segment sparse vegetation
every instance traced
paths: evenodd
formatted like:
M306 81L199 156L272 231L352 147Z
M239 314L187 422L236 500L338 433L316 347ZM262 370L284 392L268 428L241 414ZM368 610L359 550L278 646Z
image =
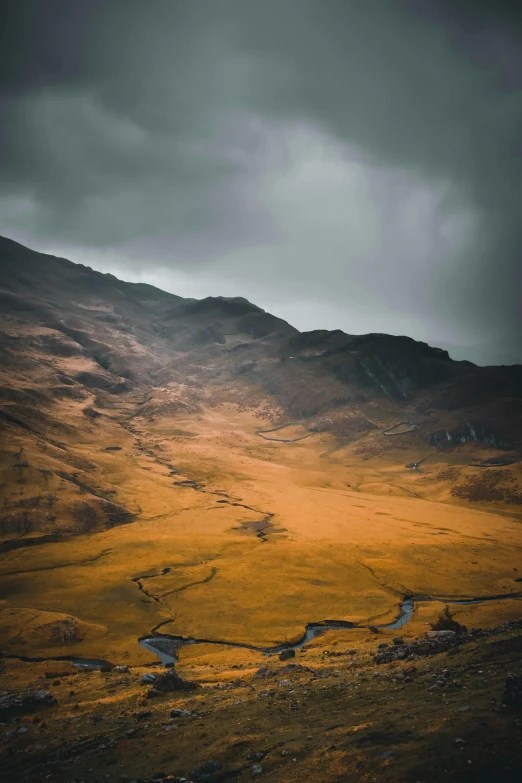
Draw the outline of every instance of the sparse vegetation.
M509 599L459 607L457 614L434 600L416 601L413 616L400 630L391 630L403 595L447 596L516 595L521 568L520 529L511 504L520 503L521 466L472 468L477 453L493 461L494 445L445 440L444 449L426 444L426 430L386 439L380 433L395 421L430 417L430 431L457 433L469 416L466 392L495 370L454 364L416 341L377 335L351 337L340 332L299 333L276 319L263 319L266 329L241 332L228 301L199 303L188 309L148 289L125 288L85 268L73 302L70 293L77 269L66 261L38 259L30 278L32 311L17 310L2 365L0 476L0 573L3 583L0 623L3 650L26 659L4 658L4 678L11 689L44 688L45 670L57 673L46 685L56 698L45 724L21 720L6 739L5 779L105 780L108 776L147 781L160 770L192 780L210 759L221 765L218 776L249 783L258 764L267 783L447 780L503 780L499 764L512 749L513 719L499 705L507 669L520 658L520 634L500 629L495 641L469 643L461 633L451 653L440 654L424 637L425 631L497 626L520 616L520 601ZM161 672L154 655L137 642L150 632L219 643L183 645L176 668L184 677L205 686L186 694L141 686L141 677ZM315 638L288 663L258 651L282 640L300 640L307 624L336 619L346 623ZM518 408L510 403L508 428L497 386L494 396L480 392L485 431L520 433ZM77 672L68 661L38 663L35 658L66 658L73 655L105 661L103 671ZM437 367L443 360L451 370L444 383L459 402L447 410ZM518 375L505 367L501 375L510 401L518 394ZM267 441L255 434L285 424L280 442ZM225 340L193 342L210 324ZM29 290L14 274L13 308ZM373 665L378 645L385 645L392 662ZM406 469L429 454L424 477ZM428 650L420 662L405 658L424 644ZM490 508L477 508L460 500L494 501Z
M522 493L518 489L518 485L514 476L509 470L501 469L485 469L467 478L464 483L453 487L451 492L453 496L471 501L496 501L522 505Z
M50 636L53 641L67 645L73 643L79 642L81 638L78 631L76 618L69 618L53 624L50 628Z
M435 622L431 623L431 629L436 631L443 630L449 630L458 633L466 628L456 621L448 605L445 606Z
M452 466L442 471L441 471L435 476L436 480L447 481L455 481L459 479L461 474L461 470L458 467Z
M96 419L100 418L101 414L93 408L90 406L86 406L88 407L83 408L82 412L84 416L85 416L92 419Z

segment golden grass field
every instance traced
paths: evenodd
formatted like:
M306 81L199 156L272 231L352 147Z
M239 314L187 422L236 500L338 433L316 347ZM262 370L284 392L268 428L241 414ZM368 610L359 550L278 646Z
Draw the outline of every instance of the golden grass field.
M96 467L81 474L93 486L111 491L119 504L138 514L134 522L52 543L10 551L2 556L1 573L4 597L0 619L2 646L9 654L29 656L73 655L136 664L154 660L136 641L162 622L161 632L268 647L300 637L307 622L335 619L366 625L393 621L402 596L409 594L443 598L493 596L521 592L515 578L522 573L521 527L515 511L493 504L476 505L451 498L447 483L435 478L446 465L431 461L428 473L408 471L386 456L361 460L352 447L339 448L330 435L318 434L296 443L266 441L255 433L271 424L229 403L187 417L129 417L124 405L85 427L69 446L77 457ZM520 603L516 599L455 608L459 619L470 625L490 625L520 616ZM25 441L26 469L11 468L22 493L44 490L36 465L44 456ZM405 635L419 634L439 614L442 603L419 604ZM77 633L74 642L62 642L51 629L66 618L76 618ZM265 541L248 525L270 516ZM66 418L73 423L81 415L77 403L70 402ZM62 491L79 497L83 490L68 482ZM284 437L299 437L296 427L283 430ZM189 655L207 654L207 648L197 646ZM197 489L179 482L197 480ZM354 631L335 632L349 639Z
M0 315L7 365L0 368L0 653L3 691L47 690L58 702L26 714L11 713L0 741L0 780L61 783L164 780L158 771L202 781L251 781L259 760L267 783L339 783L518 782L520 767L519 719L501 701L507 673L520 671L520 625L498 626L522 616L522 471L517 455L476 442L429 446L427 434L451 428L458 435L468 414L494 429L516 408L509 383L496 411L497 368L486 396L473 399L473 378L421 391L400 405L356 381L355 362L345 385L326 366L282 361L275 343L228 335L236 328L231 317L225 346L249 347L259 375L236 374L242 360L211 345L194 352L183 346L185 321L174 322L163 341L145 329L149 315L141 306L126 316L127 330L100 325L95 314L116 315L113 307L88 300L67 316L75 328L62 331ZM451 606L454 618L469 628L495 628L493 635L466 636L462 646L432 655L376 664L377 645L422 638L450 600L490 597L485 603ZM162 634L207 640L178 650L177 672L199 684L197 689L151 696L142 675L162 671L157 656L138 644L155 629ZM308 623L347 620L358 627L330 629L295 652L296 670L257 649L299 641ZM399 630L374 628L395 620L404 596L417 597L411 621ZM127 665L130 671L77 669L71 660L81 657ZM211 758L222 766L208 779L196 771ZM108 371L100 361L102 340L116 367ZM289 415L294 408L320 411L315 418ZM126 384L124 370L136 368L136 381ZM255 672L268 663L271 677L259 679ZM418 430L402 423L411 419L422 421ZM278 391L270 396L256 376ZM189 710L188 716L171 716L171 709ZM406 466L421 460L420 471Z

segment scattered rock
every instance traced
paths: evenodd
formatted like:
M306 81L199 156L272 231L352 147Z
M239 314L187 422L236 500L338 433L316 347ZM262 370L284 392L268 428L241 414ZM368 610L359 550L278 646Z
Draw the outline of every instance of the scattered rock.
M173 709L170 714L170 717L175 718L181 718L188 717L192 716L193 713L191 711L182 709Z
M212 781L214 773L221 769L221 764L213 759L204 763L193 772L191 776L194 783L207 783L207 781Z
M22 692L5 692L0 693L0 716L3 717L12 713L28 711L44 706L54 705L58 702L51 693L41 690L39 691L29 690Z
M393 642L394 646L404 646L405 644L403 637L397 636L393 638Z
M164 693L166 692L194 690L198 687L197 683L182 679L173 668L158 677L154 680L154 689Z
M148 719L152 714L152 710L141 710L134 714L134 718L139 721Z
M271 677L274 672L270 670L268 666L264 665L263 665L254 673L254 678L261 679Z
M425 633L425 637L430 640L434 639L445 638L452 638L456 636L456 632L451 630L432 630Z
M263 768L262 766L258 764L254 764L251 768L253 774L256 775L260 774L263 772Z
M288 664L282 668L278 672L279 677L280 676L284 675L298 671L314 671L309 667L305 667L300 664Z
M116 665L113 670L114 673L129 673L129 667L125 665Z
M518 675L513 673L509 673L506 678L505 683L505 687L502 696L502 703L511 706L522 707L522 675Z
M401 648L384 648L381 644L376 652L374 658L376 664L389 663L399 659L399 654L403 652L403 657L412 660L417 660L421 657L447 652L467 643L487 638L513 630L522 629L522 617L518 621L504 622L492 628L486 629L480 629L462 630L459 634L449 630L439 631L427 631L424 639L415 639L410 641Z
M160 695L160 691L155 688L153 688L148 691L146 695L147 699L151 699L156 698Z

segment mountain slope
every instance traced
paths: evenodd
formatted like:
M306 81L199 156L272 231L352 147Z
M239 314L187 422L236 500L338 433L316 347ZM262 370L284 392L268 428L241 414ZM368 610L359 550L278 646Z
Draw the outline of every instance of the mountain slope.
M378 459L401 470L393 480L376 470L375 480L361 482L369 492L399 492L414 481L416 495L433 487L436 496L456 502L474 501L517 506L521 499L519 462L522 440L522 367L478 368L468 362L453 362L444 351L407 338L375 334L351 337L338 330L303 333L242 298L212 297L197 301L183 299L150 286L127 283L66 260L37 253L7 239L0 239L0 359L0 428L3 434L4 513L1 522L4 549L17 548L30 540L38 541L95 531L134 519L141 504L125 486L106 479L103 454L128 438L136 415L144 423L161 422L168 433L172 417L198 417L227 405L254 414L259 422L260 438L268 443L326 437L334 439L327 449L341 459L372 465ZM99 444L98 456L86 444ZM447 473L431 464L450 466ZM145 445L138 445L138 454L148 451Z
M0 241L0 649L0 668L9 690L51 689L58 700L44 722L27 721L27 733L7 731L4 742L6 780L19 768L29 781L56 774L61 781L103 779L115 759L130 779L164 779L158 768L203 780L192 772L211 757L226 778L250 779L260 754L266 780L306 779L310 769L325 783L369 773L394 781L421 779L428 761L440 779L472 760L497 775L498 761L514 747L507 710L490 711L519 649L522 558L521 367L480 367L451 360L446 352L409 338L322 331L303 333L244 299L218 296L190 301ZM175 657L179 673L209 687L179 693L141 687L143 674L157 673L156 653ZM459 637L447 653L419 638L449 603L458 624L493 629ZM77 665L99 666L102 661L130 668L77 675ZM470 752L488 731L496 754L487 766L487 750ZM303 642L297 669L288 666L289 646ZM476 708L489 717L487 727L476 736ZM86 738L99 722L103 745ZM410 648L430 657L401 662ZM284 650L284 662L265 652ZM393 644L398 629L407 646ZM377 666L375 654L393 661ZM248 684L239 700L233 689ZM65 720L71 737L63 746Z
M352 337L340 331L300 333L295 328L241 298L211 297L199 301L182 299L149 286L127 283L73 263L31 251L7 239L0 240L0 299L4 319L10 319L12 334L16 322L52 330L38 340L39 350L51 355L66 351L92 363L89 380L81 376L76 382L128 389L166 387L182 379L194 389L210 388L231 400L270 398L286 418L307 420L309 427L349 438L373 428L363 406L377 406L383 428L400 415L422 425L425 442L443 444L439 433L448 431L447 444L457 444L465 438L501 448L520 448L522 428L522 367L478 368L468 362L452 362L447 352L407 338L375 334ZM6 360L16 363L8 334L3 345Z

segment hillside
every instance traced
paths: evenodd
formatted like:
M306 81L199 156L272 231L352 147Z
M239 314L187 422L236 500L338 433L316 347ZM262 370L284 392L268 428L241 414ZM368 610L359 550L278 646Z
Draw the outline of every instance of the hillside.
M332 783L364 769L367 780L427 780L419 765L423 752L430 754L431 780L448 779L436 760L440 747L426 738L430 725L444 726L444 696L423 709L428 676L450 666L437 653L405 694L393 674L398 662L383 665L384 681L374 675L377 644L391 642L398 628L408 643L421 636L449 602L459 624L497 630L495 638L470 637L455 659L466 672L478 662L495 670L486 696L496 699L518 650L522 562L522 366L484 367L452 360L446 351L406 337L321 330L303 333L243 298L218 295L201 300L184 299L144 284L132 284L0 238L0 578L0 640L9 687L45 687L45 672L66 670L56 684L58 701L42 734L48 744L76 717L84 733L100 717L109 734L139 706L154 711L132 736L142 738L147 765L165 758L184 774L218 754L220 766L193 780L249 780L257 758L238 761L223 735L242 727L252 753L279 754L289 742L300 762L269 765L263 773L267 780L300 781L311 758L316 780ZM287 702L268 713L252 694L230 703L219 691L239 678L251 688L253 674L268 658L303 642L295 654L317 674L299 668L297 692L310 693L309 719ZM216 690L216 711L205 697L160 696L144 704L138 680L156 663L159 651L199 684ZM195 711L202 719L177 728L194 749L191 758L176 745L170 756L156 743L167 705ZM24 752L26 780L39 780L41 752L24 738L7 739L7 756ZM106 662L131 667L128 680L95 671L70 680L80 659L95 668ZM514 753L505 718L488 715L488 731L498 734L502 753ZM470 712L443 731L482 739ZM356 691L349 650L358 658L369 702ZM417 715L425 740L411 739L403 724L410 713ZM105 779L105 760L88 759L79 740L81 762ZM485 709L486 685L475 679L470 687L478 709ZM144 765L136 757L126 773L147 779ZM53 768L54 780L72 781L71 773ZM333 667L323 655L346 652ZM324 745L317 738L324 730L337 739ZM399 712L393 715L388 698L396 699ZM337 717L327 719L332 698ZM353 732L369 737L357 745ZM399 772L387 763L396 756Z

